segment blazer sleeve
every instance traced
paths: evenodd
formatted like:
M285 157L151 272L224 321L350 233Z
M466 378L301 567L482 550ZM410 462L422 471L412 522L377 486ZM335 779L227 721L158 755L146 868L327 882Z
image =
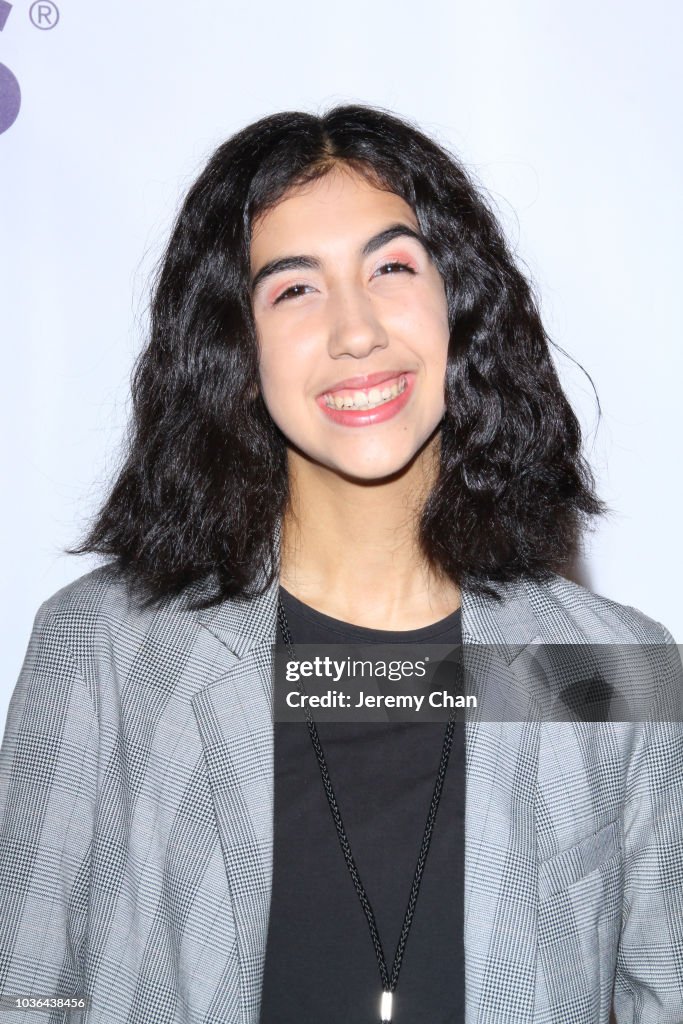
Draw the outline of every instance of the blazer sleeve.
M680 720L642 722L627 781L624 822L624 850L625 880L621 934L615 974L614 1008L617 1024L672 1024L683 1021L683 725ZM668 707L679 707L683 683L680 654L670 633L662 626L668 649L663 672L662 697Z
M21 673L11 696L0 753L0 995L4 1001L9 997L71 997L84 994L83 982L91 853L97 800L98 728L95 700L71 653L69 641L70 616L53 610L48 600L37 612ZM76 1021L81 1016L42 1011L0 1011L0 1021Z

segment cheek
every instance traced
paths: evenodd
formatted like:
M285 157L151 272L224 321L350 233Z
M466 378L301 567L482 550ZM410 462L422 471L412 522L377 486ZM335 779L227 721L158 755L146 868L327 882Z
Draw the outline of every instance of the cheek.
M262 386L265 391L269 391L279 376L278 372L277 359L266 350L262 350L259 363L259 372Z
M269 336L267 340L261 347L259 370L261 389L266 407L273 419L281 429L285 429L301 412L303 408L301 398L306 386L307 374L307 363L301 348L294 344L291 338L276 338Z
M278 411L288 391L283 375L286 368L283 366L279 348L271 344L272 338L261 346L259 365L259 373L261 390L266 407L273 419L277 422L279 418Z
M277 387L286 380L288 367L291 362L291 354L293 347L281 331L273 330L271 326L267 331L261 330L259 334L259 370L264 391ZM286 358L289 353L290 359Z
M269 365L262 367L261 376L261 389L265 406L271 417L278 426L284 430L291 419L295 405L292 390L287 381L275 366Z
M293 318L288 317L285 325L284 316L282 325L270 326L268 331L261 332L259 346L259 368L264 388L273 387L295 388L299 390L306 387L319 362L320 356L319 331L312 317L307 317L305 321L293 322Z
M448 331L448 305L444 287L440 278L436 277L425 276L406 289L400 297L400 301L394 308L392 312L394 316L429 330L431 336Z
M446 303L439 301L439 297L429 296L429 301L415 301L405 305L394 317L394 326L397 334L405 339L410 339L411 346L428 365L445 364L450 336Z

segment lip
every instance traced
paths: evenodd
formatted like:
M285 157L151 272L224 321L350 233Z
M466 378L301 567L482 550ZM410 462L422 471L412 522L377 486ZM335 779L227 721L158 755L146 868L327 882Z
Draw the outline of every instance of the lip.
M331 408L325 403L324 393L316 399L316 403L327 418L338 425L346 427L363 427L382 423L394 417L404 408L411 398L414 386L416 374L412 372L406 372L401 375L406 377L406 387L402 393L369 411L361 409L357 410Z
M338 390L354 388L358 390L363 390L409 373L407 369L392 369L385 371L380 371L367 375L362 375L348 378L329 387L320 392L318 398L326 394L332 394Z

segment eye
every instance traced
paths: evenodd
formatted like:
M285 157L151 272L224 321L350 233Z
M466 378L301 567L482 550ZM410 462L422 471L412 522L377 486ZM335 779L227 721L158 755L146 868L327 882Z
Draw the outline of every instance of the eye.
M382 273L379 272L387 271L391 274L406 271L411 274L415 274L414 268L408 264L400 261L395 260L386 263L379 267L375 273L381 276L389 276L388 274Z
M297 292L298 289L307 289L309 286L302 284L295 284L284 290L272 303L274 305L291 297L295 298L304 293L303 291Z

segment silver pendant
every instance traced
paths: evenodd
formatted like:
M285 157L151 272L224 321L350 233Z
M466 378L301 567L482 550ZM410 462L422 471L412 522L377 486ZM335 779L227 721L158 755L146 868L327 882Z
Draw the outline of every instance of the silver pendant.
M391 1021L392 1005L392 992L384 991L381 998L380 1017L382 1024L384 1024Z

